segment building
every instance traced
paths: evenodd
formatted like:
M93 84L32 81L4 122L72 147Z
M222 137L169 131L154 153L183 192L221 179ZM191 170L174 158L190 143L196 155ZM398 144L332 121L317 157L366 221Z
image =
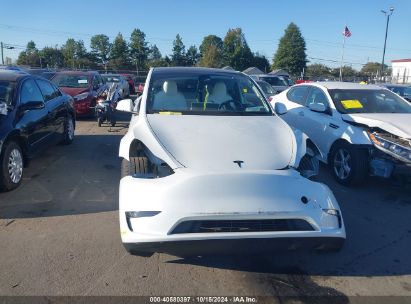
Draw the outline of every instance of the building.
M406 59L392 60L392 82L395 83L403 84L404 83L411 84L411 57L410 59Z

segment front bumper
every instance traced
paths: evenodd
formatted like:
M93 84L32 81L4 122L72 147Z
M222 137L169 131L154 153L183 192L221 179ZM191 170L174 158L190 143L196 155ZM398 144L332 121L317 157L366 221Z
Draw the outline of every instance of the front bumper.
M236 239L223 240L218 239L183 241L159 242L133 243L122 243L129 253L142 256L151 256L154 252L163 253L179 256L205 256L235 254L260 254L293 251L308 251L312 250L325 251L337 251L341 249L345 241L344 237L313 237L307 238L287 237L281 238L258 238Z
M75 101L74 108L75 106L76 116L80 117L85 116L89 116L93 114L94 112L94 105L90 99L85 99L83 100Z
M242 252L241 247L251 248L240 244L249 242L257 244L274 242L273 248L290 248L332 246L342 243L345 238L345 229L340 209L332 193L325 185L313 182L300 176L298 172L292 170L214 173L194 173L186 169L179 169L172 175L157 179L126 177L121 180L119 195L119 214L121 238L125 246L140 252L158 252L179 253L176 249L182 250L183 254L190 253L195 249L197 255L222 252L238 244L235 252ZM274 229L226 229L229 222L261 222L264 221L305 221L312 229L279 228L273 225ZM193 230L175 233L175 229L184 222L211 222L224 223L224 229L198 232ZM331 226L324 210L336 210L338 215ZM137 215L129 216L131 211ZM222 250L217 250L219 246Z

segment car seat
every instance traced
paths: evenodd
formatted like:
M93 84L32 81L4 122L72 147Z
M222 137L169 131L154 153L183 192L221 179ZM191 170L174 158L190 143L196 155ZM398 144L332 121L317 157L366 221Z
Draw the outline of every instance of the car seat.
M221 104L225 102L234 99L227 93L227 89L226 86L224 82L217 82L214 86L214 87L211 94L208 97L207 103L214 103Z
M175 81L167 80L163 84L163 90L159 92L154 95L153 108L155 110L173 110L182 111L187 110L187 103L184 95L179 92L178 91L177 85Z

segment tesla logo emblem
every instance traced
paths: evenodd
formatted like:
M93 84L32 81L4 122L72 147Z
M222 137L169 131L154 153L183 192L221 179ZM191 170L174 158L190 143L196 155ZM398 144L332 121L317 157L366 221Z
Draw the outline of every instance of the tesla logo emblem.
M232 162L236 163L241 169L243 162L244 164L244 161L238 160Z

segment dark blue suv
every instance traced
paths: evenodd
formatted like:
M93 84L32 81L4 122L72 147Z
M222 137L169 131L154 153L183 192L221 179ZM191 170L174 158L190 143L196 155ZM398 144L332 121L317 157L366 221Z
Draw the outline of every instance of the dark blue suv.
M45 79L22 72L16 71L0 71L0 191L8 191L18 187L22 179L24 166L30 158L50 145L58 143L70 144L74 140L75 118L74 102L71 97L61 92L56 85Z

